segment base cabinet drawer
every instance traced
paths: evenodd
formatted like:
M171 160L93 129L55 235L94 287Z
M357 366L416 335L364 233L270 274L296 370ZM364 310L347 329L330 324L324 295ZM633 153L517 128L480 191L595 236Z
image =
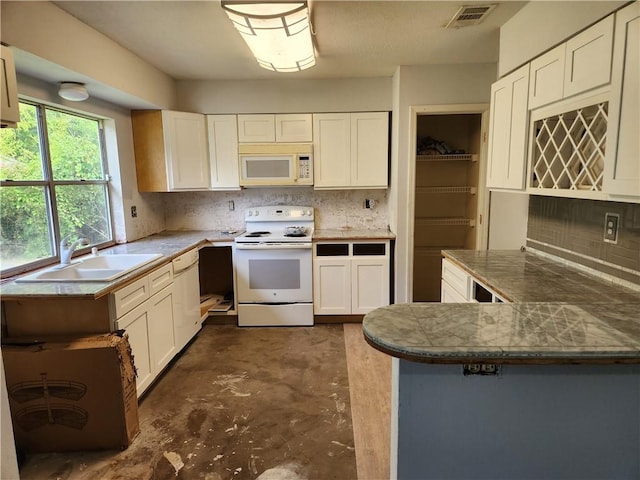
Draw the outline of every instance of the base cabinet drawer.
M470 297L470 292L471 276L464 270L456 265L451 261L443 257L442 264L442 288L444 293L445 285L447 288L447 295L453 295L449 292L455 291L463 300L461 301L469 301Z

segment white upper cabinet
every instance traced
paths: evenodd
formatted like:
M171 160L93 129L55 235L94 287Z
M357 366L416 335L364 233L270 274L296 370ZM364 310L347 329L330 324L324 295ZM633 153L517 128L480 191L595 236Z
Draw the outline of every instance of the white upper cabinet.
M388 152L389 118L387 112L366 112L362 113L313 114L314 148L314 188L319 189L367 188L386 188L388 173Z
M207 189L209 185L209 168L205 122L204 115L194 113L167 111L162 111L165 128L164 143L169 173L169 190Z
M289 143L308 142L313 142L312 125L312 114L277 114L275 117L275 142Z
M525 185L525 175L527 150L529 64L504 77L492 85L491 92L491 102L489 148L489 157L487 175L487 186L491 188L523 189Z
M566 46L563 44L559 46L531 61L530 70L529 107L531 109L562 99L563 93L563 83L565 63L564 59Z
M350 183L351 130L350 113L335 113L331 114L313 114L314 145L314 188L327 188L339 186L348 187Z
M388 175L388 148L389 126L388 121L389 117L387 112L373 112L369 113L351 113L351 187L374 188L386 188Z
M609 123L604 181L604 190L611 195L619 195L640 196L640 98L639 94L640 78L640 3L636 2L619 11L616 15L615 46L613 58L612 83L609 111Z
M613 40L613 16L611 15L557 47L531 61L530 68L529 109L533 109L589 90L609 83L611 72L611 60Z
M240 190L238 149L237 119L236 115L207 115L206 120L208 136L209 155L211 179L210 184L212 190Z
M14 127L19 120L19 110L17 84L13 53L10 48L0 44L0 110L1 118L0 123L2 127Z
M613 41L613 32L614 16L610 15L590 28L566 41L565 62L564 97L568 97L609 83L611 79L611 64Z
M254 115L238 115L238 141L241 143L269 143L278 142L287 143L310 142L313 140L312 131L312 114L256 114Z
M132 111L132 120L138 188L140 192L160 192L190 190L208 190L210 181L209 164L205 118L203 114L171 111L150 110L152 111Z
M238 129L238 141L241 143L260 143L275 142L275 115L265 115L257 114L255 115L238 115L237 121Z

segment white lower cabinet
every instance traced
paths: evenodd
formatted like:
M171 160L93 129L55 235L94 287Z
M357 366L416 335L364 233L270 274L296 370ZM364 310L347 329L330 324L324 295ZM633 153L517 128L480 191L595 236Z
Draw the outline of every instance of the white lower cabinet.
M505 303L507 301L482 283L472 275L446 258L442 259L441 303Z
M376 308L389 304L390 273L389 268L389 240L382 241L350 242L319 242L314 245L313 267L314 285L314 315L340 315L365 314Z
M471 276L465 271L446 258L445 257L442 261L441 301L441 303L466 303L470 302L470 294Z
M174 315L173 304L174 294L172 265L168 264L155 270L125 287L114 292L111 297L111 312L116 317L115 324L116 330L124 330L128 336L132 351L134 363L137 373L137 393L139 398L177 353L174 330Z
M154 377L152 373L152 363L150 353L149 338L148 334L149 328L149 318L150 314L146 305L143 304L128 313L117 321L117 329L125 330L128 336L132 352L137 375L136 382L138 397L149 387Z

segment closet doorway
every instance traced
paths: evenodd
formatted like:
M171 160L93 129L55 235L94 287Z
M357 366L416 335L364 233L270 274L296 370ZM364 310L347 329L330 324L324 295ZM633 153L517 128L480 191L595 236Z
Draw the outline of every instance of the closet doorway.
M413 238L413 281L412 298L414 302L440 302L441 249L472 249L483 248L484 231L483 218L485 191L486 136L485 127L489 105L476 111L444 112L415 112L415 164Z

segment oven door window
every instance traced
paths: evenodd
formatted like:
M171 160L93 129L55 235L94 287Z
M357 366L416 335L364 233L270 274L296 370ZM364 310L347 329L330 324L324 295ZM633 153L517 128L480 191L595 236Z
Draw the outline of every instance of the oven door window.
M237 249L235 255L238 303L278 303L311 302L313 297L312 288L312 249L288 249L263 249L257 250Z
M292 290L301 288L301 283L300 279L301 271L299 259L249 259L249 288L253 290L258 289L274 289L278 290L287 289Z

